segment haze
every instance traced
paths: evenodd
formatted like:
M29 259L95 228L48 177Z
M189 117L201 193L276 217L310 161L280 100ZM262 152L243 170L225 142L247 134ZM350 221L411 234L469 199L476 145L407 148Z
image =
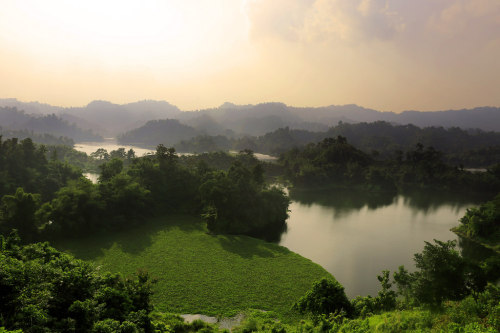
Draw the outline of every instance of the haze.
M124 103L142 99L166 100L184 110L216 106L228 101L240 104L278 101L297 106L314 106L355 103L366 107L396 112L409 109L430 110L500 105L500 2L496 0L397 0L224 0L114 1L0 0L0 97L13 97L64 106L84 105L95 99Z

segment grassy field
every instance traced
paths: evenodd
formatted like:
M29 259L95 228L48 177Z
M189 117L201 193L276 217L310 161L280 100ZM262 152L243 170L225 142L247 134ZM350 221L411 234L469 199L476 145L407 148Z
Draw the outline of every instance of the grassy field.
M282 316L288 316L291 305L309 289L314 281L326 276L331 277L322 267L280 246L244 236L209 235L201 221L195 217L181 215L158 218L126 232L97 235L83 239L62 241L53 244L58 248L72 253L78 258L94 261L104 271L120 272L127 276L133 274L139 269L145 269L158 281L154 288L153 301L157 310L176 313L198 313L212 315L230 316L247 309L271 310Z

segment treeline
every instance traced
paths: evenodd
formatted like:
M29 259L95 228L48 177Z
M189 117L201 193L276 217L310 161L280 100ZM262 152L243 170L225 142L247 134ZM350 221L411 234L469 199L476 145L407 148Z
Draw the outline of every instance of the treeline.
M175 143L176 149L183 152L205 152L221 150L241 150L248 149L265 154L278 155L294 148L300 148L310 143L317 143L329 137L343 136L355 147L369 154L376 154L379 159L391 158L400 151L406 151L413 148L419 143L425 146L431 146L444 153L443 157L446 162L456 166L463 165L467 167L488 167L500 162L500 133L477 130L464 130L456 127L447 129L440 127L430 127L422 128L412 125L393 125L387 122L377 121L379 122L350 124L341 122L337 125L324 132L315 132L297 129L281 128L258 137L249 137L233 138L220 135L215 136L201 135Z
M16 110L18 108L0 107L0 124L2 124L2 132L9 131L27 131L39 134L43 134L46 133L58 137L62 136L63 137L70 138L75 141L101 141L103 140L102 136L96 134L89 130L85 130L80 128L74 124L72 124L53 114L41 116L36 116L27 114L22 111Z
M34 143L49 145L63 145L71 147L74 145L73 139L63 136L57 137L51 134L43 133L36 133L30 130L8 130L0 128L0 134L4 139L11 138L17 138L18 140L22 140L28 138L32 139Z
M30 138L20 141L16 138L4 140L0 135L0 197L6 194L13 194L19 186L27 191L36 193L41 195L41 199L45 201L49 200L53 198L57 190L66 184L69 180L76 179L81 175L81 171L69 164L61 162L57 159L47 159L48 149L44 145L36 146Z
M155 155L128 159L112 158L99 165L100 175L98 185L83 177L80 170L57 160L47 160L45 146L36 148L29 138L19 142L14 138L1 143L0 174L2 178L0 213L0 231L5 234L15 227L25 240L50 238L108 230L122 229L141 222L150 215L178 212L184 212L197 215L202 214L207 219L209 231L216 233L246 234L258 237L277 237L264 229L275 230L279 235L284 227L287 216L288 198L281 189L268 186L264 181L264 170L258 161L247 153L243 153L240 159L236 159L228 171L211 169L202 159L194 166L187 166L180 163L174 149L159 145ZM240 161L253 160L253 166L247 167ZM117 150L116 154L121 156L124 151Z
M318 143L311 143L301 149L296 148L282 154L278 163L283 166L286 178L296 185L302 187L320 187L329 186L349 188L360 187L365 189L391 191L404 189L421 188L438 189L462 191L482 191L494 193L500 191L500 175L497 167L491 168L488 172L478 173L469 172L463 169L447 165L443 160L443 154L432 147L425 147L421 144L417 144L415 148L406 152L398 151L393 158L382 160L378 159L376 154L368 154L356 148L347 142L346 138L339 136L335 138L328 138Z

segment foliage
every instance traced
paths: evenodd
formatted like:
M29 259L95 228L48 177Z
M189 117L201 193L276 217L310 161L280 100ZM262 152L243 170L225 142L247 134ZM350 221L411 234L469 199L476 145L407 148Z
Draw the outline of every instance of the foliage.
M412 125L395 125L381 120L369 123L363 122L353 124L342 122L326 131L316 132L300 129L292 129L288 127L279 128L260 136L247 136L237 139L233 139L219 135L215 136L198 136L189 140L185 140L175 145L180 151L203 152L233 149L237 150L250 149L260 153L278 155L293 149L304 147L312 143L316 144L326 138L342 136L360 150L368 154L375 152L379 159L392 159L397 155L397 151L407 151L413 149L419 142L425 146L430 146L445 153L443 157L446 162L454 166L464 165L468 167L488 167L500 163L500 133L477 130L466 130L455 127L446 128L440 127L427 127L423 128Z
M327 138L316 144L309 144L303 150L293 149L285 153L280 156L280 163L285 167L287 176L294 184L310 186L327 184L348 185L350 186L364 183L365 175L368 166L372 164L372 159L366 154L348 144L345 138L340 136L337 138Z
M353 312L352 306L344 292L344 288L334 279L323 278L313 284L312 288L294 304L294 309L296 309L302 313L310 313L314 315L320 315L339 314L343 313L347 316L351 316Z
M381 275L377 276L382 288L378 293L377 297L365 296L358 296L350 301L351 302L355 316L364 318L374 314L392 310L396 308L397 295L395 291L391 290L392 284L390 281L390 273L388 270L384 270Z
M426 147L419 142L415 148L407 151L396 151L393 157L380 159L377 154L369 155L349 144L344 137L339 136L337 139L327 138L316 144L310 144L301 149L295 148L281 155L279 161L285 170L285 175L294 185L302 187L322 187L330 185L339 188L349 188L356 187L379 191L394 191L398 189L412 189L417 188L453 190L459 191L465 188L478 192L494 192L500 190L500 177L494 172L473 173L460 168L452 167L444 163L442 153L431 146Z
M410 274L402 265L394 274L394 278L400 294L407 299L412 299L418 303L434 305L439 305L445 300L459 300L474 292L479 292L483 290L486 284L486 277L479 267L475 264L466 261L455 249L456 241L450 241L445 242L434 240L435 244L427 242L422 253L417 253L414 258L416 266L418 270Z
M37 232L37 221L35 215L36 212L40 206L40 195L37 194L25 193L22 188L18 188L14 195L4 195L1 200L0 211L0 226L3 231L8 231L17 228L19 231L22 237L30 237Z
M137 279L125 279L116 274L98 274L91 264L74 258L51 247L46 243L36 243L22 246L16 234L12 234L6 239L0 236L0 312L1 324L8 329L22 329L30 332L65 331L87 332L91 330L104 331L98 327L124 327L142 329L146 332L151 332L151 325L148 315L152 309L150 301L151 291L151 280L147 272L139 272Z
M460 225L457 230L461 233L465 234L465 236L477 240L490 246L497 250L500 250L500 193L492 200L483 204L476 208L472 208L468 209L465 215L460 220Z
M280 236L286 225L286 220L288 216L288 210L289 200L281 188L273 187L267 187L263 181L262 170L258 163L251 171L236 161L228 171L217 171L207 172L203 177L203 182L200 187L200 195L205 208L204 218L207 222L207 226L210 231L215 233L242 234L273 240Z
M169 333L176 332L174 333L195 332L202 332L206 333L213 332L219 332L220 330L214 325L209 324L204 322L200 320L195 320L190 323L185 322L183 318L178 315L174 314L155 312L151 313L152 321L152 325L154 328L154 332L161 333Z

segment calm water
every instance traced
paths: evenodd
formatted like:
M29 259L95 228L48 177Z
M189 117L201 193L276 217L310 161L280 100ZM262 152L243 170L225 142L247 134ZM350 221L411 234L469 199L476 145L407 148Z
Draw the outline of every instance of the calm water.
M320 192L291 192L290 214L287 231L282 236L280 244L323 266L344 286L349 297L360 295L375 295L381 287L376 277L383 269L396 270L400 264L413 270L413 255L424 248L424 241L441 240L453 240L458 238L450 229L458 224L459 218L463 216L467 208L479 203L484 198L468 199L461 197L438 196L427 193L408 195L370 195L365 193L322 191Z
M127 151L132 148L138 157L149 154L153 154L157 151L154 149L150 149L129 145L122 145L117 142L115 138L107 138L101 142L82 142L74 144L74 149L78 151L84 152L89 155L97 150L97 149L102 148L106 149L108 153L114 150L121 148L125 148L126 152ZM273 156L258 153L254 153L254 156L258 159L264 161L273 161L278 159ZM177 155L192 155L192 153L178 153L177 151ZM231 151L231 153L239 153L235 151Z
M413 255L423 249L424 241L441 240L456 240L457 236L449 229L458 225L458 221L465 213L467 208L491 198L474 198L458 195L427 193L415 193L396 196L347 191L293 191L289 194L292 200L287 230L281 237L280 244L323 266L344 286L349 297L360 295L375 295L381 287L376 277L383 269L395 270L401 265L413 270ZM112 138L102 142L77 143L75 149L89 154L102 147L109 152L118 148L133 149L138 157L155 151L154 150L117 144ZM459 244L471 255L477 254L478 250L472 248L472 244L463 241ZM97 181L98 174L85 174L93 183ZM258 159L267 159L267 155L255 154Z
M114 150L121 148L125 148L126 152L127 151L132 148L137 156L142 156L148 154L155 153L155 150L126 145L121 145L117 143L116 139L112 138L107 138L101 142L81 142L74 145L75 150L84 152L89 155L97 150L97 149L102 148L106 149L108 153Z

